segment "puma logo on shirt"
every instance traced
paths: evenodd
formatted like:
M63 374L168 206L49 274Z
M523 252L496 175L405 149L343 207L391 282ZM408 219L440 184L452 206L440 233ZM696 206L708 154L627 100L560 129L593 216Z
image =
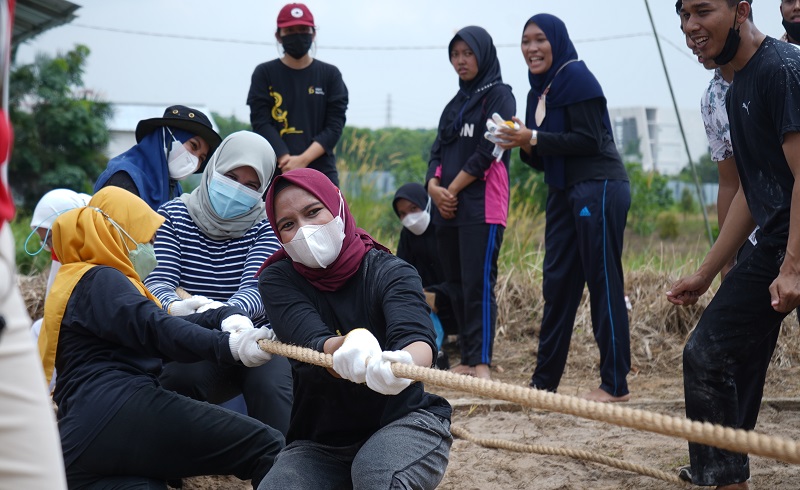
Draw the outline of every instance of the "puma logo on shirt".
M751 102L749 101L745 104L746 103L742 103L742 108L746 110L748 114L749 115L750 115L749 110L749 106Z

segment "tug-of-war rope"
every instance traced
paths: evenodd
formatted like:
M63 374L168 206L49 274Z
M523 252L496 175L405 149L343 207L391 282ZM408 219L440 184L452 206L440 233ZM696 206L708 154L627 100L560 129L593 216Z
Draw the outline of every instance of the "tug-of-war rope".
M572 415L588 419L679 438L732 451L766 457L793 464L800 464L800 443L790 439L766 435L753 431L747 431L622 406L618 404L606 404L489 380L408 364L392 363L392 371L396 376L470 393L484 397L508 401L524 406ZM450 428L453 435L487 446L525 452L563 455L592 461L671 482L682 483L677 476L586 452L520 444L512 442L474 438L465 430L456 426ZM332 368L332 356L306 348L281 343L276 341L260 340L259 347L267 352L323 367Z

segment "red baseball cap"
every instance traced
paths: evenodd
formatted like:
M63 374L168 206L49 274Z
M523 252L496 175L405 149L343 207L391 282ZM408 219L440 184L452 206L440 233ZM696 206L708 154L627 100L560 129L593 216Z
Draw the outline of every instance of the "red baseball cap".
M279 13L277 20L277 27L282 28L294 26L298 25L315 27L313 16L307 7L301 3L291 3L284 6Z

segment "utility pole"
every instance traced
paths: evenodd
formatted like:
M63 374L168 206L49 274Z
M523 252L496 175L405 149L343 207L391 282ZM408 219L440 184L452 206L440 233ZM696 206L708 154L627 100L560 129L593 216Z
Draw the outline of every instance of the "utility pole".
M675 97L668 70L665 62L658 35L651 12L648 0L644 0L656 44L659 54L676 115L679 129L692 172L699 199L710 244L713 246L714 240L707 212L703 195L703 190L700 184L694 163L692 159L681 118Z

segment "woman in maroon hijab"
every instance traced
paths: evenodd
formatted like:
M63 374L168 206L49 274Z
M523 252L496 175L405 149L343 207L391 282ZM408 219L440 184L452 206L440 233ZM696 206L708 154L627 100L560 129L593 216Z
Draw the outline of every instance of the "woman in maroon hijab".
M425 392L422 384L393 376L389 362L404 362L430 367L436 354L435 337L419 276L413 267L394 256L357 226L339 189L324 174L312 169L297 169L276 177L266 197L267 216L283 247L266 261L260 272L259 288L271 325L280 341L332 354L334 366L331 370L292 360L294 399L286 447L258 489L276 488L290 480L299 488L389 488L397 485L406 488L436 488L446 469L452 437L449 431L451 408L444 398Z

